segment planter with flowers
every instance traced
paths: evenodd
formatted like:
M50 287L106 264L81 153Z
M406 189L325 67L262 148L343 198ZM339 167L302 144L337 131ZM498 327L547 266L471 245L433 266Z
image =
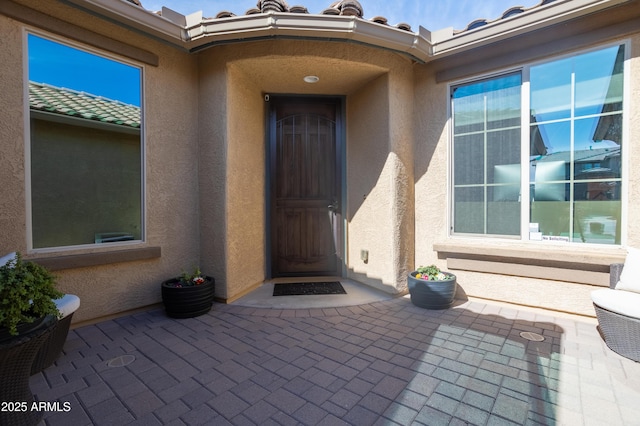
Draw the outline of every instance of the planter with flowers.
M215 289L215 282L214 278L202 274L197 268L192 274L184 273L179 277L174 278L164 281L161 286L162 290L162 298L167 315L173 318L189 318L199 316L209 312L213 304Z
M445 309L451 307L454 301L456 290L456 276L448 272L444 272L434 265L426 266L422 266L408 275L408 285L411 301L416 306L429 309Z

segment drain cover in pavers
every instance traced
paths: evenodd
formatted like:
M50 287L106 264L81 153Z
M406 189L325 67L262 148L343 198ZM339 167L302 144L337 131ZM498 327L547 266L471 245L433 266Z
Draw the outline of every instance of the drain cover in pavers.
M123 355L112 359L108 361L107 365L110 367L122 367L126 366L130 364L135 360L135 356L131 355Z
M536 333L530 332L521 332L520 335L523 338L530 341L540 342L545 340L545 338L541 335Z
M275 284L274 287L273 296L302 295L314 295L337 294L347 294L340 282L334 281L332 282L316 282L294 283Z

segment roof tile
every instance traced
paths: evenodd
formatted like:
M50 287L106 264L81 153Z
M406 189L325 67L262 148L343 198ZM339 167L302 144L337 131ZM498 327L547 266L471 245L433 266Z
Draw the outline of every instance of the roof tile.
M57 87L42 83L29 82L29 97L30 109L62 115L71 116L90 120L116 124L133 128L139 128L141 119L140 107L133 105L83 92Z

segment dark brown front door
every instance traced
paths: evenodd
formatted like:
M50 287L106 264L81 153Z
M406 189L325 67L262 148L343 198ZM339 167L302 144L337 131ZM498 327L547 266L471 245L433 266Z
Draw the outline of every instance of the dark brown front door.
M333 98L272 98L270 102L270 159L271 265L271 276L339 275L341 268L340 260L341 236L340 190L341 184L339 163L340 153L338 140L340 117L340 100Z

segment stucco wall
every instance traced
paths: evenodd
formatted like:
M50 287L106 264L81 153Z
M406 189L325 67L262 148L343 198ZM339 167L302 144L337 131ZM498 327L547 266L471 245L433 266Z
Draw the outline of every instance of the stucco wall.
M25 0L20 2L84 29L154 53L159 56L159 66L144 65L144 145L146 184L145 209L146 241L139 244L83 249L48 251L44 253L28 253L27 257L53 257L155 246L161 247L162 256L156 259L56 271L61 291L78 295L81 299L81 307L73 317L76 323L161 302L159 283L199 264L197 157L197 104L192 100L197 98L197 76L196 59L186 53L71 8L60 4ZM4 42L0 53L0 103L4 116L0 137L2 141L0 179L5 183L0 190L0 197L5 200L0 207L0 228L3 236L0 240L0 254L17 250L26 253L27 249L27 221L25 175L25 114L23 53L23 24L0 14L0 36Z
M0 241L0 247L3 253L19 249L24 251L26 247L25 234L26 225L25 206L25 171L24 150L25 146L24 131L25 126L24 111L23 63L22 40L22 27L16 22L0 15L0 32L3 42L3 47L0 52L0 107L3 112L3 119L0 128L0 140L2 144L0 151L0 181L5 183L0 190L0 196L3 201L0 205L0 227L2 234Z
M394 179L389 162L389 75L385 74L350 96L347 105L347 212L346 216L348 241L347 245L348 273L350 277L373 286L393 292L393 245L389 243L393 237L391 218L392 211L390 195L393 189ZM368 258L366 262L361 259L361 251L368 251Z
M200 105L201 130L200 187L202 202L202 263L215 272L217 282L216 297L232 301L265 280L265 158L264 102L260 87L241 68L220 58L220 53L216 49L201 54L199 59L201 96Z
M227 219L225 204L226 188L227 129L227 73L225 64L208 55L199 55L199 79L200 95L198 99L198 117L200 133L198 167L199 175L200 211L200 229L199 242L203 264L216 280L216 297L226 297L226 273L227 269L226 258L228 250L225 231Z
M265 244L266 240L265 177L265 102L258 85L238 67L231 65L229 67L229 94L228 103L229 125L229 141L227 161L227 186L226 210L228 217L227 238L229 238L227 288L227 298L232 300L243 294L248 290L262 283L265 277Z
M399 60L385 75L366 85L347 98L347 177L346 184L348 196L347 229L348 276L355 279L391 293L403 293L406 289L406 274L413 267L414 245L413 146L414 135L412 126L413 114L412 92L413 86L413 70L409 64ZM366 251L368 257L366 262L361 258L362 251Z
M436 84L435 74L429 66L417 66L415 76L415 118L414 123L416 136L414 162L415 182L415 213L416 227L415 267L435 263L444 268L444 263L438 261L437 254L433 249L434 243L448 238L448 218L449 188L448 175L449 171L448 110L447 106L449 101L446 84Z
M627 169L629 178L627 212L628 210L627 223L627 245L635 247L640 247L640 209L636 207L640 206L640 167L637 167L640 157L640 31L631 38L631 57L628 76L629 87L627 92L629 95L625 101L628 106L628 134L626 139L628 142L627 151Z

